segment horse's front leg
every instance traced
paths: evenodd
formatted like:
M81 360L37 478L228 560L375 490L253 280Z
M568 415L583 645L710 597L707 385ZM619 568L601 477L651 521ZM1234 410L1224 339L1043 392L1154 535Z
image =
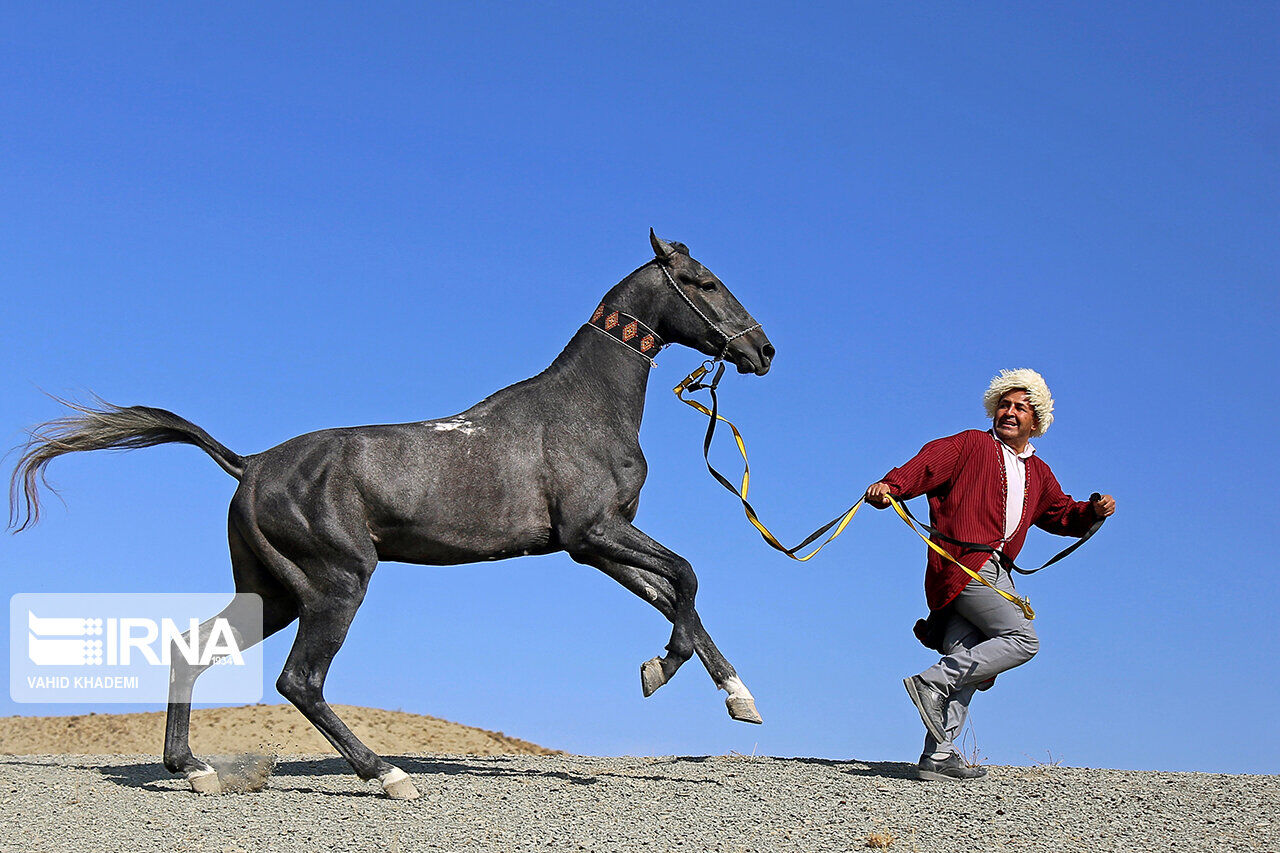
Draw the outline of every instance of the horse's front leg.
M704 628L695 606L697 579L689 562L663 546L624 520L616 519L610 522L593 525L569 551L573 559L596 567L651 604L672 622L673 629L666 656L645 662L641 668L642 689L647 697L669 680L684 662L696 652L719 689L729 693L726 703L731 716L740 721L762 723L751 694Z

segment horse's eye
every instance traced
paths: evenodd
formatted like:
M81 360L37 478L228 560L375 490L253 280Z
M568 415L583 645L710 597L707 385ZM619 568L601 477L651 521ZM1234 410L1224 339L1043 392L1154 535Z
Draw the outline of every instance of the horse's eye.
M716 289L716 283L714 280L700 281L697 285L703 290L708 291L712 291Z

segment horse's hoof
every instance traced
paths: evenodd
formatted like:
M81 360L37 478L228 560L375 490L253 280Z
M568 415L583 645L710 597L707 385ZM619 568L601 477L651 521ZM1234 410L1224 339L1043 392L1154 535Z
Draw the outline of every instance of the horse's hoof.
M390 799L403 800L410 800L419 798L420 794L408 775L398 768L394 768L379 779L385 795Z
M763 720L758 712L753 698L741 696L731 696L726 699L726 704L729 714L733 719L744 722L756 724L762 724Z
M217 772L211 768L187 772L187 780L193 792L203 795L217 795L222 793L222 787Z
M668 681L662 666L661 658L656 657L642 664L641 669L642 690L645 697L649 697Z

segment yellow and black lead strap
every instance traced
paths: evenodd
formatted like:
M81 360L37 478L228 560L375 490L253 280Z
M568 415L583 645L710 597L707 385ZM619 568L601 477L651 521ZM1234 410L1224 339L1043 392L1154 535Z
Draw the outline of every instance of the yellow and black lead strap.
M903 506L897 499L891 496L886 496L894 510L907 526L913 530L926 544L930 548L944 558L957 566L974 579L987 586L1019 608L1027 619L1031 620L1035 618L1035 614L1029 603L1028 599L1024 597L1018 597L997 588L978 573L970 569L919 530Z
M678 399L708 417L709 421L704 441L704 457L709 472L723 486L740 499L747 519L760 533L766 543L792 559L803 562L809 560L842 533L864 502L860 500L843 513L817 529L796 546L787 549L760 520L747 498L750 479L750 472L745 443L739 431L733 423L719 414L716 388L725 368L721 362L712 383L706 384L699 382L710 370L706 363L694 371L673 389ZM732 431L744 464L741 486L736 487L711 465L709 453L717 421L725 422ZM686 391L695 391L704 388L709 390L713 406L710 410L696 400L687 399L683 396ZM833 528L831 535L809 554L800 557L796 554Z
M998 549L987 545L963 541L949 536L916 518L905 503L900 506L906 516L905 520L914 523L915 527L929 534L931 539L957 546L966 550L987 552L1002 568L1025 575L1030 575L1042 570L1067 557L1094 535L1104 524L1106 518L1098 518L1078 540L1052 557L1038 568L1029 570L1019 567L1009 556ZM1095 491L1090 497L1090 501L1098 501L1102 497Z
M733 423L719 414L716 388L725 368L722 362L710 384L699 381L709 372L709 363L705 363L680 382L673 390L678 399L708 417L709 421L704 440L704 457L709 472L721 485L740 499L747 518L769 545L792 559L803 562L810 559L841 534L865 501L865 497L858 500L853 506L812 533L796 546L788 548L781 544L762 522L747 499L750 477L749 463L744 441L739 431ZM737 488L710 464L709 453L717 421L725 422L732 431L744 464L741 486ZM1019 608L1028 620L1034 619L1035 614L1026 598L1020 598L997 588L979 574L971 570L919 530L902 504L895 497L887 496L890 503L903 522L925 542L928 547L978 581L987 586ZM704 389L709 391L712 402L711 410L695 400L685 398L683 393ZM809 554L802 556L795 555L833 527L835 531Z

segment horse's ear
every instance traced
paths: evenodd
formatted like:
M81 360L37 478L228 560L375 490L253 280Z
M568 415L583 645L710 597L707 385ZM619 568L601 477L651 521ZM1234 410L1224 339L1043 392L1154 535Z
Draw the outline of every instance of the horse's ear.
M652 227L650 230L650 240L656 259L665 264L669 264L676 252L675 248L670 244L657 237Z

